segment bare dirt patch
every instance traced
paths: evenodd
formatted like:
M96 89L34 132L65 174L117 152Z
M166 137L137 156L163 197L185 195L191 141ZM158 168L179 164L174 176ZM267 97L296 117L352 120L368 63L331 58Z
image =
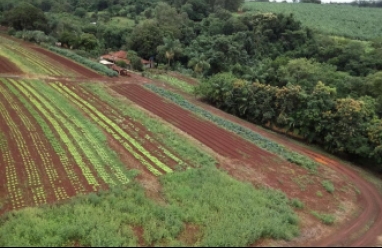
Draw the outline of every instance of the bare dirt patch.
M178 239L188 246L192 246L194 245L198 242L201 237L200 229L199 226L198 226L194 224L186 223L183 230L178 237Z

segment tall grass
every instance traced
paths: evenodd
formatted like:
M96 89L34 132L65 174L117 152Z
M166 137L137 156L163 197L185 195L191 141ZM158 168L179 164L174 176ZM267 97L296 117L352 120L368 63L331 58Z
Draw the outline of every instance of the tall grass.
M160 245L171 246L185 245L178 238L187 223L192 223L198 226L202 234L194 246L243 246L248 245L263 237L281 239L290 239L298 234L298 218L293 212L285 195L279 192L266 189L255 189L250 185L237 181L215 168L203 168L168 174L161 178L164 198L168 203L164 206L156 203L146 197L143 188L135 183L115 188L108 192L92 193L86 196L79 197L65 204L35 208L28 208L15 212L9 213L0 218L0 246L61 246L79 244L83 246L132 246L145 245L156 246ZM138 239L133 230L137 227L142 227L144 231L142 237L145 243L140 245Z

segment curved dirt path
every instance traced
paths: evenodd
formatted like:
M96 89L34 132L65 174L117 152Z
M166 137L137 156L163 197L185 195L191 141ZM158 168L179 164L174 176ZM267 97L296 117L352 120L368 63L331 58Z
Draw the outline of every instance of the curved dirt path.
M354 170L336 160L328 158L317 152L313 152L308 148L298 144L278 134L269 132L260 128L256 128L253 124L246 123L246 127L252 126L251 129L270 139L274 140L300 153L304 154L334 170L339 173L347 176L355 185L361 193L357 203L361 206L362 212L355 218L342 224L338 229L338 231L328 236L323 237L319 240L308 243L298 244L302 246L371 246L375 245L378 237L382 232L382 197L379 191L370 183L363 178ZM165 100L158 101L149 91L137 85L119 85L112 87L117 92L127 97L152 112L158 115L158 104L165 104ZM223 144L214 139L209 139L205 132L202 131L202 125L198 124L197 129L191 135L198 139L208 146L218 147L221 154L238 158L243 156L239 156L238 151L242 149L247 153L249 148L247 142L225 138ZM190 118L186 119L186 123L180 123L186 116L174 122L176 115L176 107L165 108L166 114L162 113L162 117L171 118L174 125L179 126L185 125L186 127L190 125ZM241 120L215 109L214 113L219 112L225 118L232 120L241 124L246 121ZM264 150L258 149L256 153L258 161L268 156ZM209 127L208 132L215 137L223 135L223 132L219 132ZM231 149L234 141L236 147L240 147L240 149ZM204 125L214 125L203 120ZM251 155L251 159L255 158Z

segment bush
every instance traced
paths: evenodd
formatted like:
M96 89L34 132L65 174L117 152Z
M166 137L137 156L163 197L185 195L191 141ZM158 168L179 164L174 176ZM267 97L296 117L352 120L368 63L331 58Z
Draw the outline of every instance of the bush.
M333 183L327 180L323 180L325 181L322 181L322 184L326 191L330 193L333 193L335 191L335 187L334 187Z

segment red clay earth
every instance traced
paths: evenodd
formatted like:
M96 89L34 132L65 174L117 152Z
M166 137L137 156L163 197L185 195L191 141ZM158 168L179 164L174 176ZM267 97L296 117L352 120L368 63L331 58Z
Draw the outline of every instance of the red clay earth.
M2 56L0 56L0 73L6 73L17 74L21 74L22 72L18 67L6 58Z
M228 155L235 158L241 157L233 147L240 147L239 150L248 151L245 146L252 146L250 155L254 151L258 152L263 155L262 159L264 159L265 152L250 143L245 145L241 142L226 138L233 135L231 133L218 131L216 125L213 129L208 123L197 120L191 116L191 114L184 110L165 102L158 96L136 85L129 85L127 86L120 85L111 87L119 93L126 96L131 100L190 134L218 152L223 155ZM361 246L366 246L375 244L376 238L381 233L382 221L381 211L382 199L380 194L374 186L367 182L352 170L344 166L339 162L332 160L326 160L329 162L328 166L334 170L352 179L361 193L359 202L363 207L363 212L356 218L343 224L340 229L331 236L303 245L318 246L334 246L338 245ZM286 138L280 139L277 135L268 133L262 130L261 134L269 138L277 141L295 150L318 160L318 156L307 148L300 145L291 145ZM374 222L367 230L353 239L350 236L359 232L374 219ZM258 158L251 156L255 163L254 165L259 162ZM268 159L273 155L267 154ZM216 143L216 139L221 140ZM200 132L204 130L207 132Z
M90 78L103 78L103 76L81 65L74 62L73 61L61 56L39 47L35 46L31 46L31 48L61 64L67 67L85 77Z

